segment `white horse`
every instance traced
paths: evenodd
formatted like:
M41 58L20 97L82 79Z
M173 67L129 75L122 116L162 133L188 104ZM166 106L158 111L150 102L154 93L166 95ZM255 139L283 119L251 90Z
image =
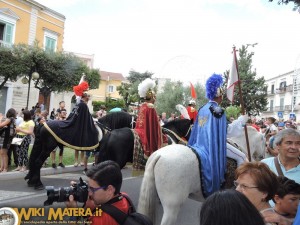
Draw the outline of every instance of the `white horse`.
M251 158L252 160L259 161L264 158L265 158L266 142L264 135L256 130L256 129L250 126L247 126L248 135ZM233 137L228 138L229 142L233 143L232 142L237 144L240 148L244 154L248 155L244 130L243 131L240 135Z
M164 211L161 223L161 225L175 225L179 211L182 205L188 197L198 201L203 201L204 199L201 189L199 169L199 164L196 156L190 148L186 146L178 144L173 145L169 145L154 152L148 159L141 187L138 208L138 212L148 216L150 218L155 222L155 210L157 202L157 196L159 197ZM257 142L257 144L265 145L264 140L260 138L256 141L257 136L249 136L250 143Z

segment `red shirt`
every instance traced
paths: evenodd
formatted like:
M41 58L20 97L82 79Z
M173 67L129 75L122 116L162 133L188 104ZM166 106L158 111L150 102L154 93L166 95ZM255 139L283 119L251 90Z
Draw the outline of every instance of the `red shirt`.
M103 211L102 212L101 216L94 216L89 218L89 220L91 223L91 225L119 225L111 216ZM129 207L130 207L128 202L124 196L121 200L114 203L112 205L123 211L124 213L128 213Z

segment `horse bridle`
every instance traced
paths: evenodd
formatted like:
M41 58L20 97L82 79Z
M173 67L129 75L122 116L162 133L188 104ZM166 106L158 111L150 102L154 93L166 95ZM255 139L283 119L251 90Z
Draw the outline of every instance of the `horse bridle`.
M180 137L173 131L166 128L163 128L163 130L167 133L171 133L174 137L175 135L175 137L178 141L183 143L183 144L187 145L187 141ZM186 134L183 136L186 137L188 135L193 125L191 125L188 130Z
M103 124L98 121L96 121L96 123L101 130L102 130L103 134L107 133L112 131L112 129ZM104 129L104 133L103 131Z

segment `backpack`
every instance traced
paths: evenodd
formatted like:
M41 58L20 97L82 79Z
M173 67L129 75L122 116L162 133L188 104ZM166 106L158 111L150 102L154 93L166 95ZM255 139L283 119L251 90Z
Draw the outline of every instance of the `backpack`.
M11 117L10 119L11 121L9 125L9 137L12 138L16 136L16 126L15 119Z
M2 128L0 128L0 135L1 137L4 132L6 133L7 129L9 129L9 138L13 138L16 134L16 127L15 120L14 118L10 118L10 122L11 121L8 126L6 126Z
M125 197L128 202L130 206L129 214L127 214L120 210L116 207L110 204L103 204L101 205L101 209L112 217L121 225L153 225L153 222L146 216L137 212L131 200L127 195L123 194L120 195L124 197Z

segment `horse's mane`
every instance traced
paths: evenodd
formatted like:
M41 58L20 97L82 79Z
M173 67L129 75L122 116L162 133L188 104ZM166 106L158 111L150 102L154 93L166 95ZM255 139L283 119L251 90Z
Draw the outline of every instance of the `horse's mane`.
M99 122L105 125L111 129L117 129L125 127L127 127L131 128L132 122L132 117L129 113L120 111L122 112L112 112L103 117L98 119Z
M189 131L191 123L191 120L187 119L176 119L169 122L168 122L161 127L171 130L181 136L181 137L186 136L188 131Z
M176 120L172 120L166 123L161 127L163 127L168 129L172 127L180 127L184 126L188 124L190 124L190 120L186 119L174 119Z

